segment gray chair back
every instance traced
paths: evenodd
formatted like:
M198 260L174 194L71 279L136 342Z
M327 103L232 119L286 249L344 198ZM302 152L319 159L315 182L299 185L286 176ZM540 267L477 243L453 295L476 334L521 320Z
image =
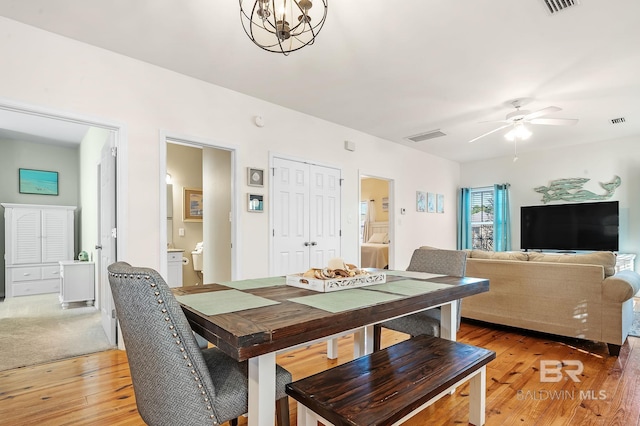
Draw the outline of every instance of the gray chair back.
M413 254L409 265L406 271L423 272L460 277L464 277L466 270L467 251L455 250L431 249L421 248L415 250ZM462 299L458 299L456 316L457 318L457 328L459 328L461 323L461 307Z
M423 249L421 249L414 250L409 266L406 271L423 272L461 277L465 275L466 267L467 251L458 250Z
M155 270L146 268L135 268L124 262L119 262L108 266L110 284L129 363L138 411L145 422L150 425L211 425L220 422L216 411L216 392L207 366L182 309L164 280Z

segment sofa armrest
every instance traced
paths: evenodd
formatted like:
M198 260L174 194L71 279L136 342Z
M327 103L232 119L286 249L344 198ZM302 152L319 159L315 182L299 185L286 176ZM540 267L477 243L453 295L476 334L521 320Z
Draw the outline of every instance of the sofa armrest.
M625 270L619 272L612 276L606 278L603 282L603 299L609 301L622 303L632 298L640 289L640 274L629 270Z

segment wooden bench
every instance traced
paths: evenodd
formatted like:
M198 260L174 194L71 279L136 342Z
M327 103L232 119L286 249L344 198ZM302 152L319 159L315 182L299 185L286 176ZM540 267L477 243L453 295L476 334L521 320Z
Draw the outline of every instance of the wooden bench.
M396 425L402 423L464 382L470 380L470 423L480 426L485 423L486 364L495 358L495 352L486 349L429 336L418 336L336 367L287 385L285 392L297 401L298 425L316 425L317 420L327 425L356 425L360 426L377 425Z

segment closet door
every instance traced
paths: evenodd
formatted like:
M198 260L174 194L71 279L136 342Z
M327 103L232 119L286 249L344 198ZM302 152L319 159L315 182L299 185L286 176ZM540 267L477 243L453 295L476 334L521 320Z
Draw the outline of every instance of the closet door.
M309 187L310 193L310 260L309 267L316 268L322 268L327 266L328 260L334 257L339 257L340 251L340 170L326 167L310 165L310 183Z
M271 274L282 275L303 272L312 267L326 267L329 259L340 256L340 211L341 207L340 184L340 170L281 158L274 158L273 163L274 168L272 181L273 207L272 258Z
M306 271L309 267L309 165L279 158L274 158L274 172L272 181L273 187L273 240L272 267L274 275L284 275L292 273Z

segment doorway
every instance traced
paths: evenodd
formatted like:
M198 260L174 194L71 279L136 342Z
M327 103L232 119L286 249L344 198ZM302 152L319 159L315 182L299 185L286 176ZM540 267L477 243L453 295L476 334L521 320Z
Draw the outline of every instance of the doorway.
M171 287L198 285L213 282L229 281L235 276L236 236L236 201L234 197L235 177L235 150L210 141L189 137L179 137L166 133L161 136L161 166L162 172L161 191L161 273ZM174 257L179 264L171 264Z
M394 235L392 198L393 180L375 176L361 174L360 179L359 208L359 229L360 267L388 269L393 265L393 239Z
M3 126L0 132L19 135L21 140L26 140L48 146L65 146L69 149L77 148L80 166L76 182L80 196L75 204L81 208L76 211L76 232L74 255L82 250L89 251L95 261L101 256L106 263L116 262L115 251L116 246L122 256L124 249L124 239L113 240L114 250L112 255L105 257L93 252L94 246L99 245L98 229L99 217L107 214L119 223L120 236L125 234L126 200L117 192L113 193L112 202L99 205L98 200L93 198L88 201L83 194L90 193L97 194L98 180L97 166L100 162L100 151L104 144L114 148L113 153L118 152L118 156L114 158L109 178L115 190L126 185L127 171L126 173L127 149L124 126L106 121L51 109L5 101L0 103ZM112 308L104 294L108 292L108 283L96 267L95 284L95 308L104 312L104 316L112 317ZM116 344L115 321L102 321L104 326L103 330L111 347ZM63 141L56 139L56 133L45 134L37 133L43 129L57 129L77 135L77 139L70 138ZM19 203L38 204L38 200L21 196ZM64 204L63 200L55 200L59 204ZM108 142L103 135L109 134ZM51 294L53 298L57 298L57 294ZM33 336L33 340L37 340L39 336ZM87 169L81 169L87 163Z

